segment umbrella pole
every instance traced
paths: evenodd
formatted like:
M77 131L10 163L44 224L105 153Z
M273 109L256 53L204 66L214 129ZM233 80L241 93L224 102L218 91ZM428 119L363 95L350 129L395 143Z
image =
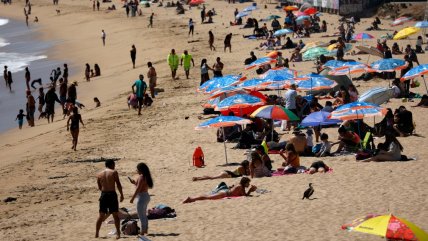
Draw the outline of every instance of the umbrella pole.
M371 54L369 54L366 64L368 64L368 63L370 59Z
M225 152L226 164L228 164L227 153L226 142L226 138L225 134L224 127L220 127L222 128L223 136L224 150Z
M426 91L428 94L428 90L426 82L424 77L422 74L422 78L423 78Z
M271 135L271 141L273 141L274 135L274 121L275 120L271 119L272 121L272 126L271 130L272 128Z

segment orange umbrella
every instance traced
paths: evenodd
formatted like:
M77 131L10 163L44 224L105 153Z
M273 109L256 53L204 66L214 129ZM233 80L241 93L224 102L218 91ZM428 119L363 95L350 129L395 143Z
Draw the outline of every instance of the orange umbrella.
M297 6L287 6L283 8L285 11L295 11L299 9Z
M269 53L265 56L272 58L272 59L276 59L278 55L278 51L273 51Z

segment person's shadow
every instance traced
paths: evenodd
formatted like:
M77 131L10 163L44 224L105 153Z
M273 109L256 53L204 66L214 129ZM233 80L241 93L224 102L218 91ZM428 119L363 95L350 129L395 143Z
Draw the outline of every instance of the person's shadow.
M179 233L150 233L152 234L147 234L147 236L152 237L176 237L180 235Z

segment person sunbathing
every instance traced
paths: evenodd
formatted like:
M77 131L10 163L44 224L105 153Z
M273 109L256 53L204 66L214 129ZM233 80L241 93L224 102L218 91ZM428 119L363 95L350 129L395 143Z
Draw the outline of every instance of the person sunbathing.
M257 190L257 187L253 185L249 186L251 181L250 179L246 177L242 177L238 186L232 186L226 189L223 189L213 194L197 196L192 198L193 197L188 197L187 199L182 202L185 203L189 203L197 201L206 200L216 200L221 199L227 197L231 197L248 196L253 192ZM249 187L248 191L244 190Z
M330 170L330 168L322 161L317 161L313 163L312 163L308 171L309 174L313 174L317 172L322 173L324 173Z
M249 161L245 160L243 161L242 161L240 165L236 170L232 171L226 170L220 173L219 175L215 176L211 176L193 177L192 179L193 181L208 180L216 179L229 178L234 178L238 177L247 176L250 174L249 165Z

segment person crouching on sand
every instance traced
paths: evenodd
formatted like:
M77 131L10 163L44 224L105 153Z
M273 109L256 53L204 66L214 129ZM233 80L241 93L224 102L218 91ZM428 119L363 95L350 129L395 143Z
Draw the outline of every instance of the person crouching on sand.
M183 203L189 203L202 200L214 200L221 199L227 197L249 196L252 192L256 191L257 187L253 185L249 186L251 181L248 177L242 177L238 186L232 186L227 189L220 190L219 192L213 194L207 195L203 195L195 197L188 197L185 201L184 199ZM244 189L249 188L248 192Z

